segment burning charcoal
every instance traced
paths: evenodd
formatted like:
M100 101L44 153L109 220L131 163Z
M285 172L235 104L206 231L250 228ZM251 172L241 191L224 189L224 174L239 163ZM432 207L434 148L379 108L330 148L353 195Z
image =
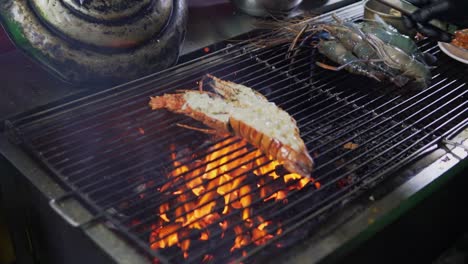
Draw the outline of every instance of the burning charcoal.
M289 173L289 171L288 171L283 167L285 166L279 165L275 167L275 173L278 175L284 176L284 175Z
M343 148L350 150L353 150L357 148L358 148L359 145L355 143L351 142L349 142L345 144L344 143Z

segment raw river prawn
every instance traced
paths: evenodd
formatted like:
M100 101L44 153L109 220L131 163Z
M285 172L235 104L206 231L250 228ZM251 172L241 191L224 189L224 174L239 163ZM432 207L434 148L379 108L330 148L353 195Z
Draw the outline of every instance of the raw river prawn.
M338 71L344 69L352 73L366 76L379 81L387 80L400 87L412 82L418 87L426 88L431 77L430 69L426 62L431 62L435 59L431 55L420 52L414 41L408 37L401 34L394 28L377 17L375 21L366 20L360 23L355 23L333 16L334 22L312 22L304 21L297 23L280 22L278 31L291 35L278 41L269 41L274 45L291 42L287 57L289 58L293 49L311 45L317 48L318 52L339 65L335 67L316 61L317 66L330 70ZM295 54L300 50L296 49Z
M264 96L248 87L207 75L207 78L211 79L210 85L216 93L203 91L200 84L200 90L185 90L178 93L151 97L149 105L153 110L166 109L172 112L183 114L201 122L212 129L193 129L220 135L229 134L241 137L259 149L264 153L279 161L289 172L298 174L305 177L310 177L314 164L299 133L295 120L285 111L276 106L273 102L269 102ZM182 126L188 128L192 127Z

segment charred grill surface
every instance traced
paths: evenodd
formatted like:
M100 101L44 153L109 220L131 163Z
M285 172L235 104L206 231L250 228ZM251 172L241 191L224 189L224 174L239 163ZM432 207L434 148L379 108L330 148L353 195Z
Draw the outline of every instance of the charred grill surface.
M331 72L314 67L316 58L313 50L303 49L285 61L288 44L264 50L253 46L250 41L230 45L207 56L180 65L174 69L96 94L19 116L7 122L8 130L19 138L23 147L46 166L70 192L68 196L76 197L94 213L93 221L104 220L138 247L155 263L197 263L201 262L224 263L235 260L259 263L275 249L288 247L316 231L328 213L337 211L362 192L385 179L394 168L400 168L455 130L467 127L467 72L457 63L443 55L435 43L425 40L418 43L420 49L436 56L440 60L433 70L430 87L422 91L413 91L342 72ZM311 181L286 174L281 167L238 138L215 138L179 127L176 122L194 126L201 125L189 118L163 111L151 111L147 106L149 96L161 95L180 89L195 89L199 80L206 73L253 88L285 110L297 120L301 135L316 165ZM342 17L357 19L361 17L361 5L355 5L336 12Z

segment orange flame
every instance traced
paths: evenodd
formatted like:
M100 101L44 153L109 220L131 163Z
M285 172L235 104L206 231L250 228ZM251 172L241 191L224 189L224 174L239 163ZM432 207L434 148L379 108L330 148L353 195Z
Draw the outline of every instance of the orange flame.
M212 261L214 257L212 256L214 255L207 254L205 255L204 256L202 262L204 263Z
M188 258L191 243L190 238L205 241L218 234L213 234L207 230L208 226L218 226L221 232L219 238L224 238L227 230L232 228L235 234L230 251L240 250L250 244L260 245L282 233L281 222L266 221L261 215L253 217L254 211L251 204L260 198L265 202L281 201L287 204L287 196L289 191L302 189L310 183L314 184L317 189L321 184L311 179L304 178L297 174L278 175L275 170L280 163L265 156L258 150L249 152L247 142L233 138L229 138L213 146L208 154L195 160L190 164L184 164L178 159L175 145L171 145L171 157L174 169L168 175L170 180L158 190L168 197L167 201L158 207L160 222L152 226L152 232L149 239L152 249L161 249L174 246L179 247L182 251L184 258ZM236 215L243 220L221 220L222 215ZM202 262L208 262L214 259L213 255L205 254ZM197 237L193 235L195 230L199 230ZM247 255L246 251L242 249L242 254ZM282 182L282 185L271 185Z

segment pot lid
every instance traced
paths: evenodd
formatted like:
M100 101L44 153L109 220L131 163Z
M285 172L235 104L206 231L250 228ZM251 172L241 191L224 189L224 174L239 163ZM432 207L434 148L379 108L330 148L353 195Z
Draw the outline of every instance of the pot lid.
M149 39L163 30L169 19L173 8L173 1L169 0L116 0L112 1L100 0L30 0L31 5L36 14L50 29L58 34L62 38L101 48L113 48L117 49L122 48L126 49L137 46Z
M145 9L147 9L150 4L152 4L152 0L115 0L111 1L105 0L62 0L65 5L70 9L75 11L80 14L85 15L91 18L98 20L104 20L109 21L123 19L130 17Z

